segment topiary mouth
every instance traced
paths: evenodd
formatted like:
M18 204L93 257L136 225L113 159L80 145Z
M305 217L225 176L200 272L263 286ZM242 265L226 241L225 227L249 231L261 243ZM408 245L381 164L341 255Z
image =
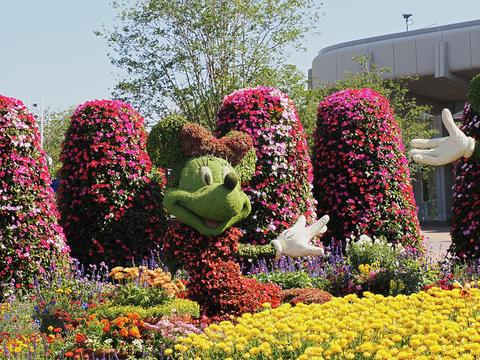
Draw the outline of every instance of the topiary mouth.
M166 192L164 199L164 205L166 210L180 221L192 227L202 234L209 236L215 236L220 234L233 225L247 217L251 210L249 199L244 193L240 192L237 194L226 190L223 185L219 185L209 191L205 189L199 193L192 193L178 189L171 189ZM237 204L232 207L232 203Z
M209 229L220 233L224 231L227 224L234 216L227 219L221 220L217 220L208 218L200 215L191 209L185 204L184 204L179 201L177 201L174 206L175 209L174 214L179 220L183 221L187 220L185 214L188 214L190 218L190 225L195 227L194 223L198 224L202 224Z

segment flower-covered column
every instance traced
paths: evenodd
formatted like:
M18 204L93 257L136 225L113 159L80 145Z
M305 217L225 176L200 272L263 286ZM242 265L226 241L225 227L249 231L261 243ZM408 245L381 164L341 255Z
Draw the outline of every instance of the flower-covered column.
M452 225L451 233L452 237L452 244L449 251L462 258L477 259L480 257L480 195L479 187L480 171L480 147L478 143L480 136L480 114L471 104L467 103L464 108L462 132L476 140L475 151L472 157L459 159L455 166L455 183L453 187L453 195L452 204L453 212L451 221ZM477 81L480 86L480 76Z
M318 214L328 213L331 219L326 233L322 239L327 243L337 241L345 243L346 238L353 236L357 237L363 234L378 237L384 236L387 241L417 248L423 250L423 240L419 226L407 158L405 156L400 131L388 102L384 97L370 89L353 90L348 89L330 95L319 104L317 126L314 136L315 143L313 153L314 175L314 193L318 203Z
M146 134L143 125L143 118L129 105L120 101L104 100L88 102L78 107L72 116L72 121L64 142L61 157L63 164L60 174L61 180L58 193L62 222L68 242L72 250L72 255L84 263L95 263L106 261L109 265L124 264L131 264L133 260L138 261L150 255L150 251L158 246L165 224L166 218L162 203L162 193L165 182L163 174L159 173L152 179L150 160L145 150Z
M32 286L34 279L40 274L68 264L69 252L62 229L57 223L58 215L46 161L45 154L40 144L40 136L33 117L21 101L11 98L0 96L0 302L11 284L17 288Z
M243 89L226 96L218 115L217 126L217 135L222 136L233 130L246 132L252 137L257 157L256 171L252 179L242 187L246 194L251 198L252 208L252 215L239 225L246 232L245 240L252 243L265 244L274 239L279 233L295 223L300 215L304 214L309 222L316 218L314 201L311 190L311 184L313 179L311 162L309 157L306 136L293 103L287 95L274 88L263 87L248 89Z

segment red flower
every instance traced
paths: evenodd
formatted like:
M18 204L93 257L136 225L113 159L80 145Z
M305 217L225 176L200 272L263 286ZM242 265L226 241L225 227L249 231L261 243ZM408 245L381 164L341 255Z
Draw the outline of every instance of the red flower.
M75 336L75 339L76 343L81 344L85 343L87 339L87 336L85 334L81 333L77 333Z

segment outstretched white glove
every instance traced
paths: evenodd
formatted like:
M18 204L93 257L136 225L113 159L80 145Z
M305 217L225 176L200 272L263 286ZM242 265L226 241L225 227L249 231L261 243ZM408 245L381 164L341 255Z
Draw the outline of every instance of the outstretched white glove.
M450 112L447 108L442 111L442 121L449 133L448 137L429 139L415 139L411 141L412 150L410 152L411 157L415 162L423 164L436 166L445 165L455 161L463 157L468 158L473 154L475 147L475 141L472 137L467 137L456 125Z
M328 215L323 216L323 217L310 226L306 226L306 221L305 216L301 215L295 224L291 228L284 231L274 240L271 242L274 246L276 250L276 257L277 259L282 255L293 257L312 256L324 256L324 251L322 247L315 246L310 243L311 239L318 235L326 232L329 219Z

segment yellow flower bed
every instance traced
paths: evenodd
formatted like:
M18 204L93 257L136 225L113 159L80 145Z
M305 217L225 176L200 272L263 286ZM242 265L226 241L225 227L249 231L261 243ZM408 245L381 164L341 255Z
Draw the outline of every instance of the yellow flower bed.
M407 296L385 297L368 293L362 298L352 295L341 298L335 298L326 304L299 305L292 307L287 304L274 309L255 314L244 314L235 325L230 322L223 322L217 325L211 325L200 335L192 334L179 340L173 349L168 349L168 355L185 359L298 359L302 360L325 359L480 359L480 289L456 289L449 291L434 288L427 291Z

